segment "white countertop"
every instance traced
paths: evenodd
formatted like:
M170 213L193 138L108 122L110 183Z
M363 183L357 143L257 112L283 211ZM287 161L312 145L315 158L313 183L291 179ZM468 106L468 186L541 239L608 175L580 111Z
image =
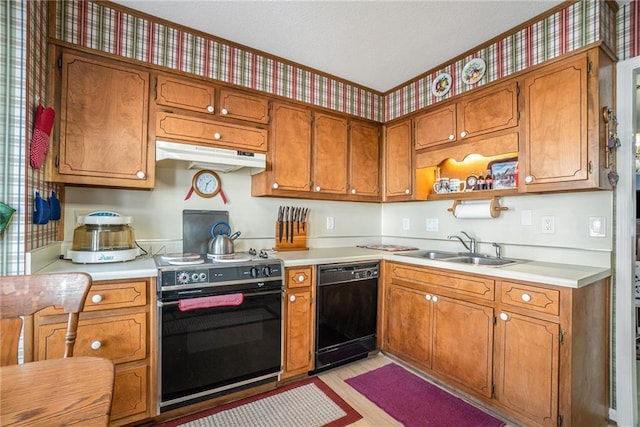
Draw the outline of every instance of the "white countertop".
M338 247L334 248L314 248L302 251L276 251L272 255L283 260L285 267L291 267L316 264L325 264L374 260L387 260L421 266L440 268L455 272L469 273L508 279L575 288L581 287L610 276L612 272L610 268L531 261L525 261L509 265L494 267L459 264L428 259L407 257L399 255L403 252L390 252L354 247ZM58 260L41 269L38 273L70 272L88 272L94 280L110 280L149 277L157 277L157 270L152 257L139 257L132 261L98 264L77 264L67 260Z

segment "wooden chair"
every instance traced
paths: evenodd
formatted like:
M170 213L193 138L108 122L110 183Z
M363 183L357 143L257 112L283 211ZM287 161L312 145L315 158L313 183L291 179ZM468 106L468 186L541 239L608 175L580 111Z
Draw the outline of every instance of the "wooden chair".
M65 344L64 358L72 358L77 334L79 315L83 308L92 280L87 273L57 273L0 277L0 366L8 366L2 372L4 381L14 371L12 365L17 365L19 339L22 327L22 320L19 316L29 316L42 309L51 306L60 306L68 316ZM64 378L57 381L78 385L80 389L76 395L76 415L108 424L114 385L114 365L109 359L80 357L77 366L91 364L92 374L89 378L84 371L81 375L79 367L77 375L72 368L66 373ZM47 413L48 418L42 418L43 414L48 411L55 417L61 416L55 412L63 409L55 401L56 393L49 390L50 400L45 409L41 408L34 412L33 424L52 425L58 423ZM8 402L2 397L3 412L22 405L22 402ZM33 369L41 369L42 361L22 365L27 370L27 365L34 365ZM91 400L91 406L83 406L87 400Z

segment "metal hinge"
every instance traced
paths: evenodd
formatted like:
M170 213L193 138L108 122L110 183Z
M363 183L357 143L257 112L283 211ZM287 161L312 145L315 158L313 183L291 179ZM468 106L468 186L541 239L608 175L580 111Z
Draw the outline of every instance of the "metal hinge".
M563 423L563 419L562 415L559 414L557 418L557 427L562 427Z
M157 102L157 90L158 82L158 78L156 77L155 81L154 90L155 94L154 92L154 98Z
M587 74L591 74L593 66L593 62L592 61L588 61L587 72Z
M593 173L593 165L592 161L589 161L588 164L588 173L591 174Z
M497 316L494 315L493 318L493 324L496 325L497 323Z
M521 91L520 86L518 82L516 85L516 93L518 97L520 94L520 89Z
M491 385L491 397L494 398L495 398L495 385L493 382Z
M59 166L59 157L57 154L55 157L55 167L58 168Z
M62 69L62 57L61 55L58 59L58 60L57 64L59 69Z
M559 340L560 344L564 344L565 332L564 330L561 330L559 336Z

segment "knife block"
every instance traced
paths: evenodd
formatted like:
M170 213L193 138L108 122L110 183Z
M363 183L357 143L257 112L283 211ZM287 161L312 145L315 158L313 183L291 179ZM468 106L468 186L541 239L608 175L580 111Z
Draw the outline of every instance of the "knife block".
M309 222L301 223L298 231L298 223L294 222L293 225L293 239L291 239L292 232L291 231L291 224L289 224L289 239L287 239L286 222L283 223L282 239L280 242L279 222L275 221L275 250L281 251L308 250L307 243L307 232L309 229Z

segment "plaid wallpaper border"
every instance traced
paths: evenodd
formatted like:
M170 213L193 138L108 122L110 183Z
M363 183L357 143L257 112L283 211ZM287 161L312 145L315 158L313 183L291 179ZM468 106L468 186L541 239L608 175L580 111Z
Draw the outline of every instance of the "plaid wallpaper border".
M122 12L107 6L84 0L66 0L57 2L56 19L56 38L70 43L124 57L225 82L377 121L382 121L382 96L362 88L291 65L270 57L224 44L218 41Z
M635 57L640 56L640 0L634 0L629 3L622 6L618 13L617 26L617 44L618 48L617 51L619 60L626 60Z

